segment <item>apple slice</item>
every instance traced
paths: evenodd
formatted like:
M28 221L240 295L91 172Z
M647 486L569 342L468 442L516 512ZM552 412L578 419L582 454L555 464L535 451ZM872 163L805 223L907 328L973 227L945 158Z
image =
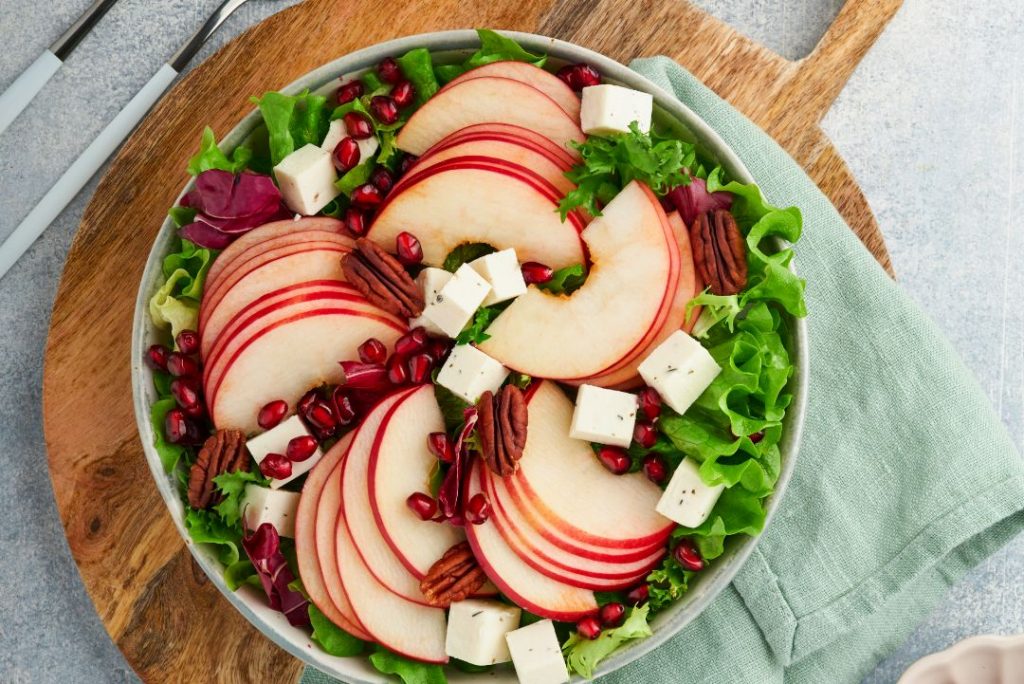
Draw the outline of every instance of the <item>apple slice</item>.
M291 406L309 389L324 383L335 384L344 379L339 361L355 360L357 347L368 338L375 337L389 347L408 329L381 314L338 303L312 303L305 310L256 329L225 361L222 373L205 388L211 417L218 429L239 429L248 434L258 430L257 415L261 407L273 400L284 400Z
M412 493L430 491L430 480L438 465L437 458L428 450L428 436L433 432L445 432L444 422L433 391L433 386L428 384L419 387L392 408L377 436L369 461L369 502L380 534L408 572L421 580L433 564L450 548L465 539L461 529L451 525L423 521L410 510L405 502Z
M587 558L567 551L551 543L538 533L512 504L508 496L499 494L495 488L502 480L486 469L480 468L481 486L491 502L492 508L491 518L507 544L530 566L549 577L573 586L598 591L614 591L634 586L659 564L665 552L664 547L659 547L646 557L636 561L615 563Z
M511 369L531 376L568 380L600 375L637 352L665 323L679 282L680 252L659 202L646 185L633 180L604 208L602 216L593 220L582 233L593 263L586 282L570 296L552 295L534 287L512 302L487 330L489 337L479 348Z
M561 148L566 149L569 141L583 142L585 137L575 120L552 99L533 86L507 78L495 77L482 77L467 80L447 87L436 94L413 114L397 136L396 143L398 148L415 155L421 155L442 139L464 127L480 123L508 123L531 129L549 138Z
M485 77L502 77L522 82L535 88L554 100L575 122L579 124L581 103L580 97L561 79L543 69L528 63L510 60L495 62L475 68L454 79L442 89L451 87L468 80Z
M553 579L541 573L522 560L503 539L493 520L489 520L479 525L466 525L466 535L474 554L482 569L502 593L522 608L542 617L559 621L573 622L596 611L598 607L593 591L571 586ZM479 473L480 463L477 459L466 479L466 500L481 492Z
M322 542L329 540L333 549L333 527L328 535L326 526L318 530L318 506L328 477L345 454L353 436L349 432L327 452L310 472L303 487L295 519L295 538L296 556L299 574L306 592L312 602L331 622L358 638L365 640L370 638L358 623L345 595L341 591L337 601L331 596L318 556L318 548L322 548Z
M392 651L404 656L425 662L446 663L448 658L445 652L446 624L445 613L442 609L424 606L405 599L389 590L375 578L363 562L350 534L344 505L335 506L335 560L342 586L360 623L373 640ZM402 395L391 395L372 409L356 432L348 453L370 449L386 413ZM339 493L342 485L343 462L334 469L331 479L337 480Z
M393 248L398 233L409 230L414 232L422 246L425 265L440 266L453 249L465 243L486 243L497 249L515 248L520 261L539 261L555 268L586 262L584 248L577 226L582 227L582 220L577 214L564 224L557 213L558 193L546 181L524 167L506 162L470 163L450 160L413 175L401 190L387 197L366 236L389 249Z
M518 126L510 124L488 122L469 126L458 130L440 141L427 152L424 156L428 154L433 150L440 149L450 144L474 137L493 137L514 138L525 141L539 148L566 166L571 167L578 162L576 158L567 150L559 146L548 138L532 130Z

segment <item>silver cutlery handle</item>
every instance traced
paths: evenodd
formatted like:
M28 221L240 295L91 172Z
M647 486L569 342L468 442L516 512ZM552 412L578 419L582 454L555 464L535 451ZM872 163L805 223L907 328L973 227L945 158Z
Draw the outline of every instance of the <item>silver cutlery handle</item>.
M63 63L51 50L45 50L0 96L0 134L4 131L58 70Z

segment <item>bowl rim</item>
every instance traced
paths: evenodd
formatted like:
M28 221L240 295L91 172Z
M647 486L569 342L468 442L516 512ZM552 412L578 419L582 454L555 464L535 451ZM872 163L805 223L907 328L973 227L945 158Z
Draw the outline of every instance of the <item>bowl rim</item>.
M173 242L174 226L168 217L163 223L150 250L137 295L131 345L132 390L136 421L146 458L156 486L184 542L203 571L234 608L270 640L300 660L335 677L360 684L375 684L388 681L367 667L365 658L341 658L330 656L314 645L304 631L291 627L281 615L265 606L265 597L248 586L232 592L223 581L222 566L211 551L194 544L185 529L181 497L171 475L165 474L154 446L154 435L149 416L153 400L152 373L142 361L144 351L156 336L148 314L148 299L162 277L162 260ZM794 374L788 386L794 398L786 416L780 449L783 464L774 491L767 501L765 527L759 536L739 539L702 576L685 597L654 618L652 637L628 644L600 663L594 678L608 674L648 654L683 630L733 579L766 531L783 497L793 472L803 431L807 402L809 369L806 319L789 319ZM684 126L733 177L747 184L755 180L738 156L711 126L671 94L619 62L594 51L563 40L526 32L500 31L533 52L545 53L555 62L587 62L595 66L609 81L652 93L657 111ZM334 59L279 89L287 93L326 88L340 76L369 68L384 58L421 46L434 52L473 51L480 45L476 32L468 28L410 35L372 45ZM254 109L225 136L221 144L238 145L259 121L259 112ZM482 676L450 672L452 681L495 681L494 674ZM191 188L190 180L177 199Z

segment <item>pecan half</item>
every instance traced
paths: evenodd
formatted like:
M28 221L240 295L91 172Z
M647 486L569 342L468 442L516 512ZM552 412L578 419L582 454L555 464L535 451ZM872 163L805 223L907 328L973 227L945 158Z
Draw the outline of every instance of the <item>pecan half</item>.
M430 568L420 584L421 591L430 605L446 608L455 602L465 599L480 589L487 582L487 577L477 561L468 543L462 542L451 548Z
M693 251L696 274L700 280L708 286L713 295L730 295L739 293L746 285L748 273L745 241L731 213L725 209L717 209L697 216L690 230L690 235Z
M409 318L415 317L422 313L425 303L421 290L397 259L371 240L361 238L356 241L356 248L342 257L342 269L346 279L364 295L371 303L391 313Z
M239 470L249 471L249 458L245 446L245 436L240 430L219 430L204 442L189 472L188 491L188 501L193 508L202 509L220 502L223 497L215 488L214 478L222 474Z
M515 473L518 469L527 438L528 413L524 396L521 390L513 385L506 385L495 395L488 391L482 395L477 405L479 417L477 428L483 460L491 471L503 478Z

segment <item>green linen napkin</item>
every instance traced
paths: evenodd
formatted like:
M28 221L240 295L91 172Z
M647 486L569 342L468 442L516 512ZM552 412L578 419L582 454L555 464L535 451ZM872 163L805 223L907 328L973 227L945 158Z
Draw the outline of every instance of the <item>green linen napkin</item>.
M673 61L660 57L633 61L631 67L671 93L711 124L746 164L769 201L778 206L798 205L805 218L805 233L797 248L796 265L806 279L811 371L807 423L795 473L778 512L734 582L693 623L655 652L602 680L609 683L682 682L857 682L910 633L956 580L1024 528L1024 464L980 388L935 327L886 275L804 171L768 136ZM304 684L332 681L308 668Z

